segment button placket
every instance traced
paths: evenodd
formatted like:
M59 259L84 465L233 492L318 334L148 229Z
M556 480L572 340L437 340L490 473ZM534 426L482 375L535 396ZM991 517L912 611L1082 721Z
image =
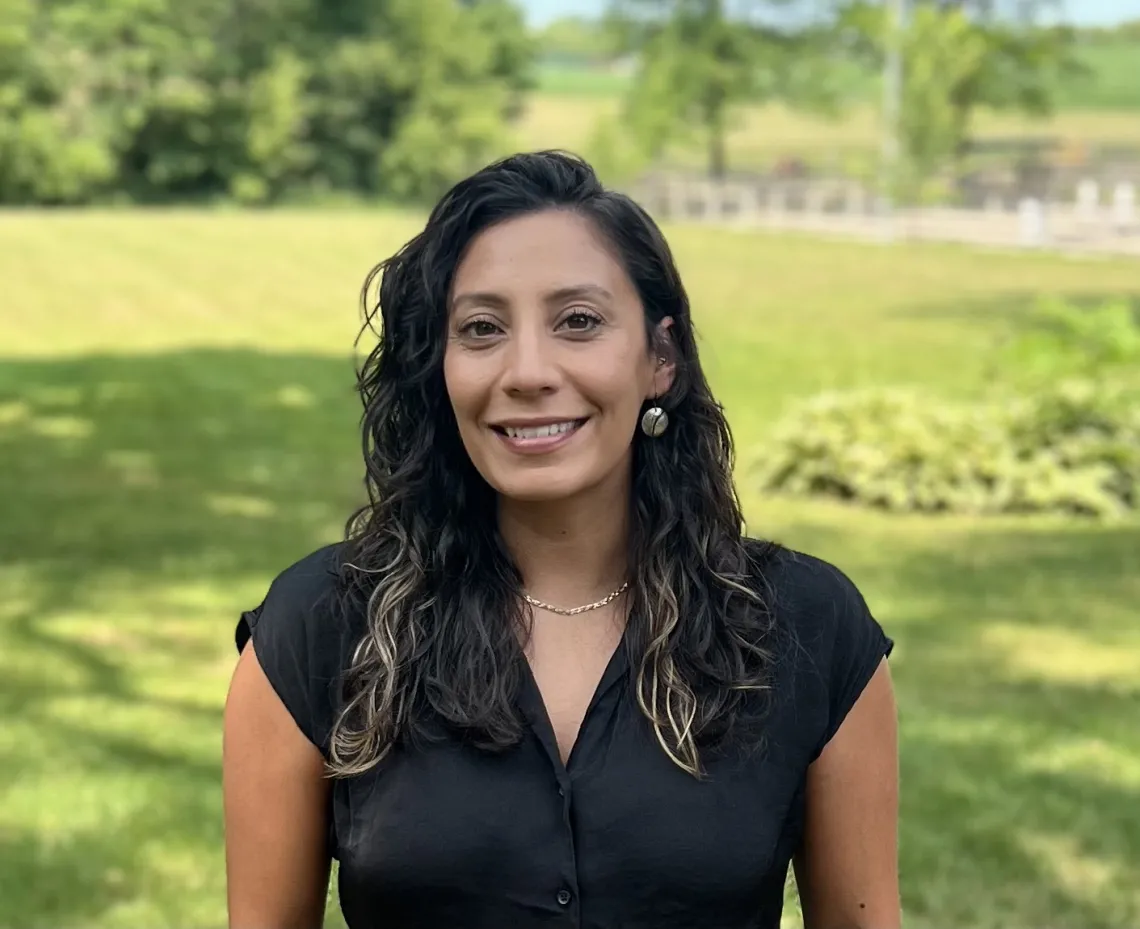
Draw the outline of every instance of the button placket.
M566 863L567 871L563 873L561 885L554 896L558 907L565 912L572 912L577 882L575 841L571 811L572 804L573 782L567 771L561 770L558 779L558 795L560 799L566 844Z

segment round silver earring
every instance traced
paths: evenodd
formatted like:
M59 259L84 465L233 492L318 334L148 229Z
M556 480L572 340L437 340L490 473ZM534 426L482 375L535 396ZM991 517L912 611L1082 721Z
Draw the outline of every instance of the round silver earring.
M645 411L640 422L642 431L651 438L658 438L664 434L669 424L669 417L665 410L655 404Z

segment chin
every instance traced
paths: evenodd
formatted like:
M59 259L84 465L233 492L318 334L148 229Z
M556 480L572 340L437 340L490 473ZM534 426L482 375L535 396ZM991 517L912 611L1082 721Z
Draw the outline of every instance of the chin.
M589 482L578 476L564 476L534 474L525 476L515 476L492 482L492 486L503 499L523 503L549 503L571 498L581 493L589 486Z

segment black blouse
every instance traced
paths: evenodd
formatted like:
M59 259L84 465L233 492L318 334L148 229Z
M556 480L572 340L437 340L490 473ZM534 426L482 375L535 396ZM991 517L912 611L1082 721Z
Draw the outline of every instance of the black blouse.
M669 761L635 703L625 648L619 646L602 677L565 767L534 680L528 677L516 701L528 725L523 742L496 756L455 741L395 751L367 775L334 782L329 820L333 855L340 860L338 892L349 929L525 929L542 926L592 929L679 929L683 927L774 929L780 925L785 880L803 828L805 775L893 645L850 580L830 563L783 549L765 571L774 595L778 628L792 633L781 652L762 751L723 752L705 762L709 777L699 782ZM236 635L239 651L252 635L263 670L304 734L327 756L340 675L363 628L363 617L338 616L333 606L338 545L318 550L278 575L260 606L243 614Z

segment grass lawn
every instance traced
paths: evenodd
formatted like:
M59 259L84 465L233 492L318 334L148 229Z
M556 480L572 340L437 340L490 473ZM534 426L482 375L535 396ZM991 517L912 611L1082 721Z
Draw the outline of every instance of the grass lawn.
M356 417L349 352L356 329L355 293L368 267L415 231L416 217L361 211L317 213L0 213L0 670L0 926L4 929L206 929L225 925L219 766L222 701L234 661L232 629L237 612L258 602L270 578L290 561L336 535L358 492ZM691 293L711 375L739 438L742 492L752 529L829 558L850 572L898 645L893 663L902 721L902 881L908 925L925 929L1122 929L1140 924L1140 522L1098 527L1051 519L890 518L831 505L763 499L747 486L747 462L786 403L824 387L917 382L951 397L985 393L996 341L1040 292L1083 297L1140 292L1140 265L914 245L895 248L695 229L668 229Z

